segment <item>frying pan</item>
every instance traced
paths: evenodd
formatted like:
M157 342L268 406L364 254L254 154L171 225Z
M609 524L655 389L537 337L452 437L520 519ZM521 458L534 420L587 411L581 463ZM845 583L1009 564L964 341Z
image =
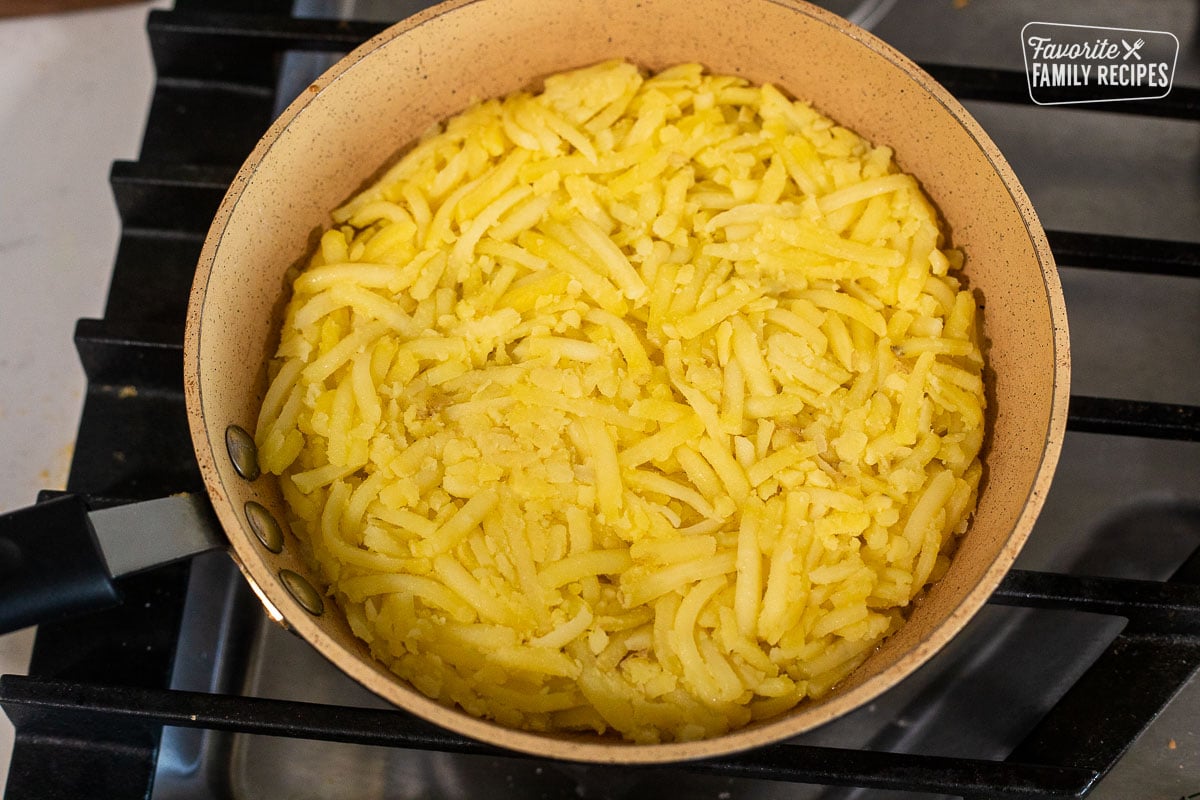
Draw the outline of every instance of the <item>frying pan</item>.
M873 699L924 663L967 623L1005 575L1028 535L1047 491L1062 443L1068 398L1069 358L1065 310L1055 265L1031 204L999 151L968 113L933 79L885 43L831 14L793 0L756 0L733 5L714 0L451 0L392 27L351 53L300 95L268 130L232 183L205 242L189 304L185 344L185 388L192 439L209 498L235 561L271 617L300 635L345 673L394 704L456 732L504 747L555 758L612 763L652 763L715 756L780 740L813 728ZM476 101L535 86L547 74L621 57L651 70L696 60L712 71L778 85L868 139L894 148L899 168L916 176L944 216L952 244L967 253L966 281L978 300L987 348L988 428L978 509L945 577L927 591L904 626L824 699L804 702L789 713L709 740L640 746L595 735L542 734L509 729L430 701L373 659L334 603L324 602L320 584L286 525L280 491L270 476L259 475L250 438L266 386L266 363L274 354L286 293L286 272L305 260L330 213L396 157L425 129Z

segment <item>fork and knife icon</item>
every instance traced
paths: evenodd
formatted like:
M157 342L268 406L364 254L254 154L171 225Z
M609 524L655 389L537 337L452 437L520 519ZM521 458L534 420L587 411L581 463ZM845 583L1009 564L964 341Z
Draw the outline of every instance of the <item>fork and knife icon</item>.
M1138 51L1144 46L1145 41L1139 37L1131 46L1126 40L1121 39L1121 43L1124 47L1126 51L1122 59L1126 61L1132 56L1141 62L1142 56Z

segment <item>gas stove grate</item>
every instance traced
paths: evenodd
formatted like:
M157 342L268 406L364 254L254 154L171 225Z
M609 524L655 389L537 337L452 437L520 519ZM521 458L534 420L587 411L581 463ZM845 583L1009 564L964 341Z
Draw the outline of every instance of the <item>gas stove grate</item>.
M345 52L385 28L383 24L294 18L288 2L219 3L179 0L175 11L151 11L147 30L159 75L139 162L115 162L110 179L123 227L104 318L79 320L74 337L89 382L68 489L98 498L134 500L203 488L188 436L181 381L183 323L190 285L205 231L234 173L272 118L279 65L287 51ZM122 581L123 607L39 628L29 675L0 677L0 702L18 729L6 798L148 797L163 725L463 753L498 754L494 749L435 728L401 712L169 690L189 567L176 565ZM815 784L955 794L969 798L1084 797L1200 666L1200 549L1165 582L1085 578L1014 570L991 599L994 604L1093 612L1129 620L1122 632L1005 761L783 744L679 768L710 774ZM1070 267L1200 278L1200 246L1191 243L1056 231L1047 232L1058 262ZM1200 442L1200 407L1073 395L1067 427L1075 430ZM1017 104L1030 102L1020 72L927 64L925 68L959 97ZM1176 86L1166 100L1106 105L1106 111L1200 120L1200 89Z

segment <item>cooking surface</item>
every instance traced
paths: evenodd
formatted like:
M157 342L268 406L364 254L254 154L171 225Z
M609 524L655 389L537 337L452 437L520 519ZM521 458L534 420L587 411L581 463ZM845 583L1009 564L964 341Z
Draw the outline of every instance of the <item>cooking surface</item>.
M69 341L76 316L98 316L112 265L118 226L103 178L112 159L132 157L143 124L151 79L143 25L145 5L52 19L0 23L6 81L0 89L4 168L0 263L11 286L19 279L29 290L0 297L2 390L43 383L47 397L31 402L28 393L4 394L0 409L4 465L0 509L28 503L38 488L60 485L66 462L52 459L73 440L83 379ZM200 797L197 781L236 797L311 797L358 796L460 796L484 781L497 796L643 797L673 789L675 795L790 797L918 797L891 793L812 789L765 782L708 782L683 772L628 773L274 738L204 734L169 729L164 737L154 797ZM1120 622L1090 615L989 606L943 656L876 704L805 738L804 742L1000 758L1114 635ZM1196 241L1200 211L1200 129L1193 123L1078 110L967 103L1010 161L1048 228ZM1125 577L1164 579L1200 541L1200 444L1071 433L1045 510L1018 567ZM1200 405L1200 281L1062 269L1072 335L1073 393ZM221 558L205 557L193 567L190 617L180 649L204 655L176 665L176 687L356 705L379 704L295 639L267 623L249 593ZM1032 20L1170 30L1182 43L1175 85L1200 85L1196 56L1197 14L1195 3L971 3L960 9L949 0L929 0L891 10L874 30L916 60L1022 69L1018 31ZM1177 798L1200 790L1200 680L1194 679L1091 798ZM395 18L418 3L302 2L297 8L314 16L353 10L370 19ZM290 56L280 92L300 90L328 58L311 54ZM64 203L73 221L71 247L37 223ZM0 640L0 666L19 669L27 636ZM69 43L75 58L52 57L36 46L39 36ZM120 122L94 130L99 108L121 109ZM32 318L46 331L30 340L30 311L52 308L56 316ZM36 103L47 87L76 103ZM0 775L9 758L0 751Z

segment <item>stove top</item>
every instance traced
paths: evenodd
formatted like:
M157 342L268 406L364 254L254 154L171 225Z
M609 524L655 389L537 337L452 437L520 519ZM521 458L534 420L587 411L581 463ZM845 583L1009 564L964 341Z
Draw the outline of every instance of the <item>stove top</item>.
M1200 542L1200 372L1200 245L1194 243L1200 209L1200 71L1195 3L955 3L932 0L922 4L858 3L877 34L924 65L964 101L1009 159L1035 204L1059 261L1072 334L1073 400L1061 465L1031 541L993 601L941 655L875 703L792 742L710 763L632 770L553 763L499 753L399 714L347 679L298 639L269 623L226 557L208 556L126 580L124 607L40 629L28 677L0 678L0 699L18 731L6 799L97 794L115 797L457 797L483 785L495 796L850 798L1011 797L1180 798L1200 791ZM147 34L159 73L139 160L115 162L110 176L123 228L103 318L80 320L74 334L88 386L68 487L105 502L202 489L188 438L179 377L183 315L192 273L209 220L234 172L275 113L339 55L421 4L397 2L178 2L173 12L152 11ZM1052 108L1029 104L1018 32L1030 20L1172 31L1182 43L1174 87L1167 101Z

